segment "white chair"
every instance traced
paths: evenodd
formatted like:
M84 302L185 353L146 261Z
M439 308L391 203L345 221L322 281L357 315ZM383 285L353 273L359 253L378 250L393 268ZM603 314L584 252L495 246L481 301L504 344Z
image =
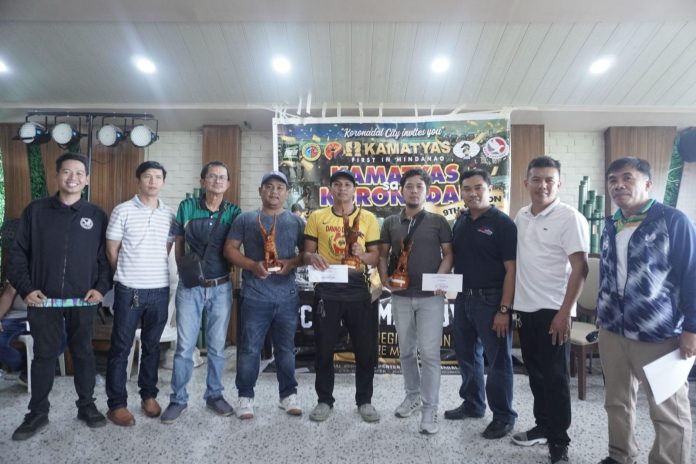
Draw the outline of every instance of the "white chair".
M33 338L31 334L27 334L21 335L17 339L24 344L26 349L27 367L27 389L29 394L31 394L31 367L34 356L33 351ZM62 376L66 376L65 358L64 353L60 353L59 360L60 372ZM27 320L27 331L31 332L30 331L30 326Z
M176 343L177 339L177 329L175 315L175 300L176 290L178 283L178 274L176 262L174 256L174 248L173 246L168 258L170 294L169 294L168 317L166 325L160 338L160 343L168 342L172 342ZM134 341L128 357L127 368L127 378L131 377L134 355L137 346L139 355L136 373L139 372L142 355L141 336L142 329L138 328L135 333Z
M577 372L578 382L578 396L580 400L585 400L586 396L586 378L587 372L586 363L588 356L592 356L598 352L598 344L597 340L590 342L586 339L587 335L593 331L597 330L594 322L596 318L596 307L599 288L599 258L592 256L588 258L588 265L589 271L582 291L577 303L577 314L589 317L592 323L573 321L572 325L570 339L571 347L571 354L570 371L573 378Z

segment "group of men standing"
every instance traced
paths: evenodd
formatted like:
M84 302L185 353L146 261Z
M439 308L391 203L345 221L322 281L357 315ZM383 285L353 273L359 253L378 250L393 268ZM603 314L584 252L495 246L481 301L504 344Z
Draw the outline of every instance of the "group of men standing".
M30 410L12 438L27 439L48 423L49 399L64 324L75 365L78 418L93 428L106 423L94 404L94 357L91 345L93 311L115 279L114 324L107 369L108 418L117 425L130 426L136 422L127 405L127 360L137 328L141 328L142 357L138 383L144 415L172 424L186 409L193 364L193 352L205 310L208 369L204 398L208 408L220 415L254 418L254 387L258 376L260 355L267 332L271 332L277 371L280 405L290 415L301 415L294 369L294 337L300 300L293 270L304 263L323 271L351 253L362 264L350 270L347 283L317 283L313 310L317 403L308 417L317 423L328 419L334 406L333 354L342 324L348 330L356 360L356 409L365 422L379 422L380 414L371 403L377 351L378 302L372 300L364 265L377 266L383 284L392 291L391 305L398 336L405 395L394 414L402 419L420 411L420 433L437 434L440 379L440 346L445 304L444 291L422 291L424 273L462 274L462 289L454 304L454 343L461 374L461 405L445 412L445 419L483 418L487 403L494 416L481 435L489 440L507 436L514 428L512 355L513 309L517 312L521 350L534 400L535 427L511 437L517 445L548 444L551 463L567 463L571 417L568 362L571 319L587 273L588 225L582 214L559 200L561 165L545 155L530 161L524 182L532 203L520 210L514 221L490 204L491 180L486 170L470 170L461 174L460 190L467 207L451 228L442 216L424 210L431 180L424 170L405 171L399 185L405 208L386 219L380 231L375 215L355 205L356 180L350 171L337 171L329 179L333 205L313 212L307 222L283 209L289 193L287 177L275 170L263 176L259 190L261 209L245 213L223 198L230 181L227 166L216 160L205 165L201 172L202 197L183 200L176 214L158 198L167 176L163 165L151 160L137 167L138 194L115 208L109 221L102 210L83 200L80 194L89 181L89 163L83 155L67 153L56 161L59 191L55 196L35 201L25 208L11 255L9 279L28 306L28 316L35 342ZM607 171L607 187L619 210L605 222L598 308L601 356L606 378L606 407L609 418L609 455L602 463L633 463L638 455L633 430L637 384L645 381L642 365L678 347L685 357L696 353L696 227L682 213L649 199L651 169L644 160L626 158L612 162ZM167 321L169 298L168 253L173 244L177 264L192 254L199 256L202 276L196 285L179 284L176 291L177 343L169 404L163 413L156 399L160 336ZM657 406L648 387L651 415L657 431L650 462L688 462L691 433L690 412L686 386L666 402ZM229 263L242 268L241 339L236 379L239 401L234 409L222 396L223 353L232 300ZM390 265L408 247L408 286L398 284ZM278 267L273 273L264 264L266 231L272 231ZM357 238L347 243L346 223L354 226ZM484 354L488 362L488 376L484 378Z

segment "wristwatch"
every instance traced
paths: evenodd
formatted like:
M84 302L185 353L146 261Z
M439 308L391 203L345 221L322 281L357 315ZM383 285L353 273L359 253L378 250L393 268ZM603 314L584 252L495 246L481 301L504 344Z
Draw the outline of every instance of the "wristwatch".
M511 307L507 306L508 305L501 304L499 308L498 312L502 314L508 314L512 309Z

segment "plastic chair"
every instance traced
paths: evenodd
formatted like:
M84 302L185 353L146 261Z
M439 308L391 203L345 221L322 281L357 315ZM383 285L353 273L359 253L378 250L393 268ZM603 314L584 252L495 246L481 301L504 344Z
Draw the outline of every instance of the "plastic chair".
M34 357L33 350L33 338L31 334L20 335L17 339L22 342L25 346L26 350L27 366L27 389L29 394L31 394L31 365ZM61 353L59 357L59 364L61 376L66 376L65 358L64 353ZM27 330L30 332L29 322L27 320Z
M597 330L594 322L596 318L596 307L599 283L599 258L592 256L588 258L589 272L580 296L578 300L577 315L589 317L590 322L573 321L570 335L571 353L570 371L573 378L577 373L578 383L578 397L581 401L586 399L587 381L587 373L586 362L589 355L591 364L593 354L598 353L598 341L589 342L586 338L589 333Z

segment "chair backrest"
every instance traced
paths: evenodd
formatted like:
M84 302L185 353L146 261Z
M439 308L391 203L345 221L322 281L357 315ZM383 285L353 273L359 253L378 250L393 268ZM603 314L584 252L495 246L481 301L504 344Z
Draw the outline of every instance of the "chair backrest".
M578 301L579 306L586 310L592 311L596 310L598 292L599 290L599 258L592 256L588 258L588 265L589 271L582 291Z

